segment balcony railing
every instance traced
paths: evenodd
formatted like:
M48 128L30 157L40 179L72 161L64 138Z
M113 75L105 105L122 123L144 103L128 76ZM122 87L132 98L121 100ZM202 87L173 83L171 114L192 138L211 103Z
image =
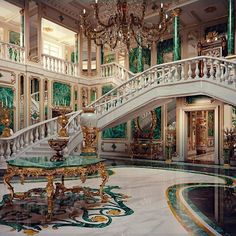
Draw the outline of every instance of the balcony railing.
M2 59L14 62L21 63L25 63L25 51L24 47L21 47L17 45L4 42L1 42L0 40L0 59Z
M123 82L126 81L134 76L136 74L133 74L133 73L122 66L118 64L113 62L114 63L110 63L101 65L101 77L109 77L114 76L119 79L119 80Z
M59 58L44 54L42 54L42 62L43 68L49 71L72 76L77 76L78 74L78 64L76 63L69 62L65 60Z

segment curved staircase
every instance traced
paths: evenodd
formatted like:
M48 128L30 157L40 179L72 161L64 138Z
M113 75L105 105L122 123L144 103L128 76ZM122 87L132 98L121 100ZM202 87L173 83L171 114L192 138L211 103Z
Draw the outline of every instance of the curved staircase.
M172 98L194 95L206 95L225 102L232 105L236 105L236 62L231 61L220 58L216 58L204 56L172 62L154 66L137 75L132 77L100 98L96 101L89 105L95 108L98 118L98 126L101 130L129 120L139 115L139 113L155 108L171 101ZM9 138L0 138L0 155L2 166L6 159L13 158L23 155L51 155L52 152L47 144L47 139L56 136L58 131L57 118L53 118L36 124L19 131ZM82 135L79 122L81 111L66 114L69 117L68 128L70 139L67 149L65 150L66 154L73 152L79 146L82 141Z

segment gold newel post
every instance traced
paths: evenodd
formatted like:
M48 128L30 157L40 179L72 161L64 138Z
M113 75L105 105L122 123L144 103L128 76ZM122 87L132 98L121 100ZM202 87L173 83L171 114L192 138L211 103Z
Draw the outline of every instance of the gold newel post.
M80 119L80 123L82 128L83 136L83 145L82 149L81 156L96 157L97 157L97 141L99 129L97 127L97 116L94 108L83 108L83 112Z
M65 159L65 158L62 153L62 152L66 147L68 143L69 139L69 138L66 126L67 126L68 122L68 118L66 115L66 107L58 107L57 109L60 113L61 114L58 118L57 120L59 125L60 125L60 128L58 132L58 137L55 139L49 139L48 142L49 146L55 151L56 151L56 154L53 155L50 160L53 161L64 161Z
M1 123L3 124L4 128L2 132L2 133L1 137L6 138L11 136L11 129L9 127L11 123L10 114L10 110L11 112L10 108L2 106L4 105L2 103L1 105L1 115L0 113L1 117Z

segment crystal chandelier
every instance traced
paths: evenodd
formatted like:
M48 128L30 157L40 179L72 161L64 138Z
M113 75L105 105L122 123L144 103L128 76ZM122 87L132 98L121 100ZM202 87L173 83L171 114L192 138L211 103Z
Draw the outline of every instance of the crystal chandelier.
M81 27L86 37L94 41L96 45L100 46L105 44L109 45L112 50L118 46L126 46L129 51L131 47L137 46L146 47L150 45L154 42L158 41L167 29L172 17L168 15L164 6L162 2L159 7L156 6L154 10L157 11L158 15L157 24L153 24L144 22L145 15L147 2L143 0L142 3L134 4L134 1L121 0L117 0L116 5L116 10L113 10L114 14L109 15L109 12L111 12L112 8L108 9L104 9L100 12L101 6L98 5L98 0L95 0L95 4L91 4L94 12L94 17L89 17L86 13L85 8L81 17ZM108 14L108 17L105 16Z

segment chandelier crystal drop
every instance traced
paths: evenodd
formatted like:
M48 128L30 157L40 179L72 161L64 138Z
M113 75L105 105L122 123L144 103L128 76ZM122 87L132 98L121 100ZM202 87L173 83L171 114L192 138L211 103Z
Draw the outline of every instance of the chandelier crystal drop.
M157 19L155 24L151 23L145 22L145 16L147 4L146 0L141 1L143 2L137 1L117 0L115 6L109 8L109 3L105 4L98 4L98 0L95 0L95 3L90 5L92 6L94 15L92 17L87 14L85 8L81 16L81 28L84 33L86 37L94 41L96 45L100 46L105 44L109 45L111 49L124 46L129 50L137 45L143 47L148 47L154 42L158 41L165 32L167 30L168 26L172 19L172 15L168 15L166 7L161 2L160 7L156 7L155 11L157 11ZM99 10L102 8L102 11Z

